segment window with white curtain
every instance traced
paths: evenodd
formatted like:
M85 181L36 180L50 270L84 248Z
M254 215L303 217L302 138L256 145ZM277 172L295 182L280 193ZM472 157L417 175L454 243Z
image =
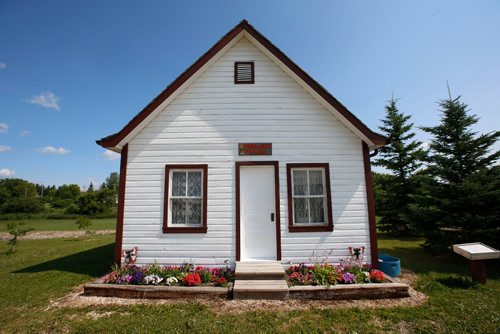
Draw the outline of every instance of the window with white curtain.
M325 173L323 168L294 168L292 171L292 194L294 218L294 225L307 225L312 224L319 225L323 225L327 224L326 215Z
M171 226L192 226L197 226L202 224L202 186L203 170L172 170L171 175L171 194L170 198L171 216Z
M288 226L289 232L328 232L333 231L333 221L329 163L287 163L287 170L288 213Z
M163 231L166 233L206 233L207 229L207 179L208 165L192 165L166 165L165 182L164 216Z

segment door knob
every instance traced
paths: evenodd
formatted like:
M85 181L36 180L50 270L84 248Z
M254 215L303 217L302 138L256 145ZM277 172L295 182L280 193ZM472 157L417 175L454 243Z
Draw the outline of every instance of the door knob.
M271 222L274 222L274 213L271 213Z

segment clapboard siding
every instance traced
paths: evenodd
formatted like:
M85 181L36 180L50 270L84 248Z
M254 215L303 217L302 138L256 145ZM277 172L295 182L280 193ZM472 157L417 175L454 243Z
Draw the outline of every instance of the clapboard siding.
M171 264L189 261L206 265L223 264L225 260L235 261L236 250L235 239L235 161L279 161L279 166L282 261L307 262L331 251L328 260L334 263L348 257L348 246L365 246L368 260L370 252L367 207L364 179L364 171L361 141L297 83L246 39L242 38L194 81L129 142L124 220L123 249L139 246L138 265L154 262ZM334 232L288 233L286 163L328 162L330 166L334 227ZM184 163L208 164L208 232L204 234L166 234L162 233L165 164L180 164ZM255 85L235 85L233 75L235 61L255 61ZM238 142L273 142L273 156L238 156Z

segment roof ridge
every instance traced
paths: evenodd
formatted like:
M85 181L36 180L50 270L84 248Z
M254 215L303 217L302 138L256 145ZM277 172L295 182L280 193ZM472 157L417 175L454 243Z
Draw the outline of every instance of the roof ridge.
M135 116L118 132L96 141L97 144L107 148L115 147L136 127L164 101L171 95L194 74L243 30L247 32L260 43L289 68L344 117L374 144L380 146L389 143L387 138L373 131L336 99L333 95L314 79L305 71L292 61L289 57L249 23L245 18L224 35L207 51L173 81L155 98Z

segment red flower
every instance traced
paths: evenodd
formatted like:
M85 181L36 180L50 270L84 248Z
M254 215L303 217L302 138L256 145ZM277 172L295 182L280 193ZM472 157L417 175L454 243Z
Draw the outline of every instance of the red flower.
M338 270L339 277L338 275L337 281L340 283L343 281L343 272L340 270Z
M196 286L201 284L201 279L198 273L191 273L187 275L182 279L182 280L185 285L190 286Z
M227 279L223 277L219 277L216 281L216 285L221 286L225 286L227 283Z
M385 276L383 272L379 270L373 269L375 270L371 270L369 277L369 278L371 282L382 282L385 280Z

